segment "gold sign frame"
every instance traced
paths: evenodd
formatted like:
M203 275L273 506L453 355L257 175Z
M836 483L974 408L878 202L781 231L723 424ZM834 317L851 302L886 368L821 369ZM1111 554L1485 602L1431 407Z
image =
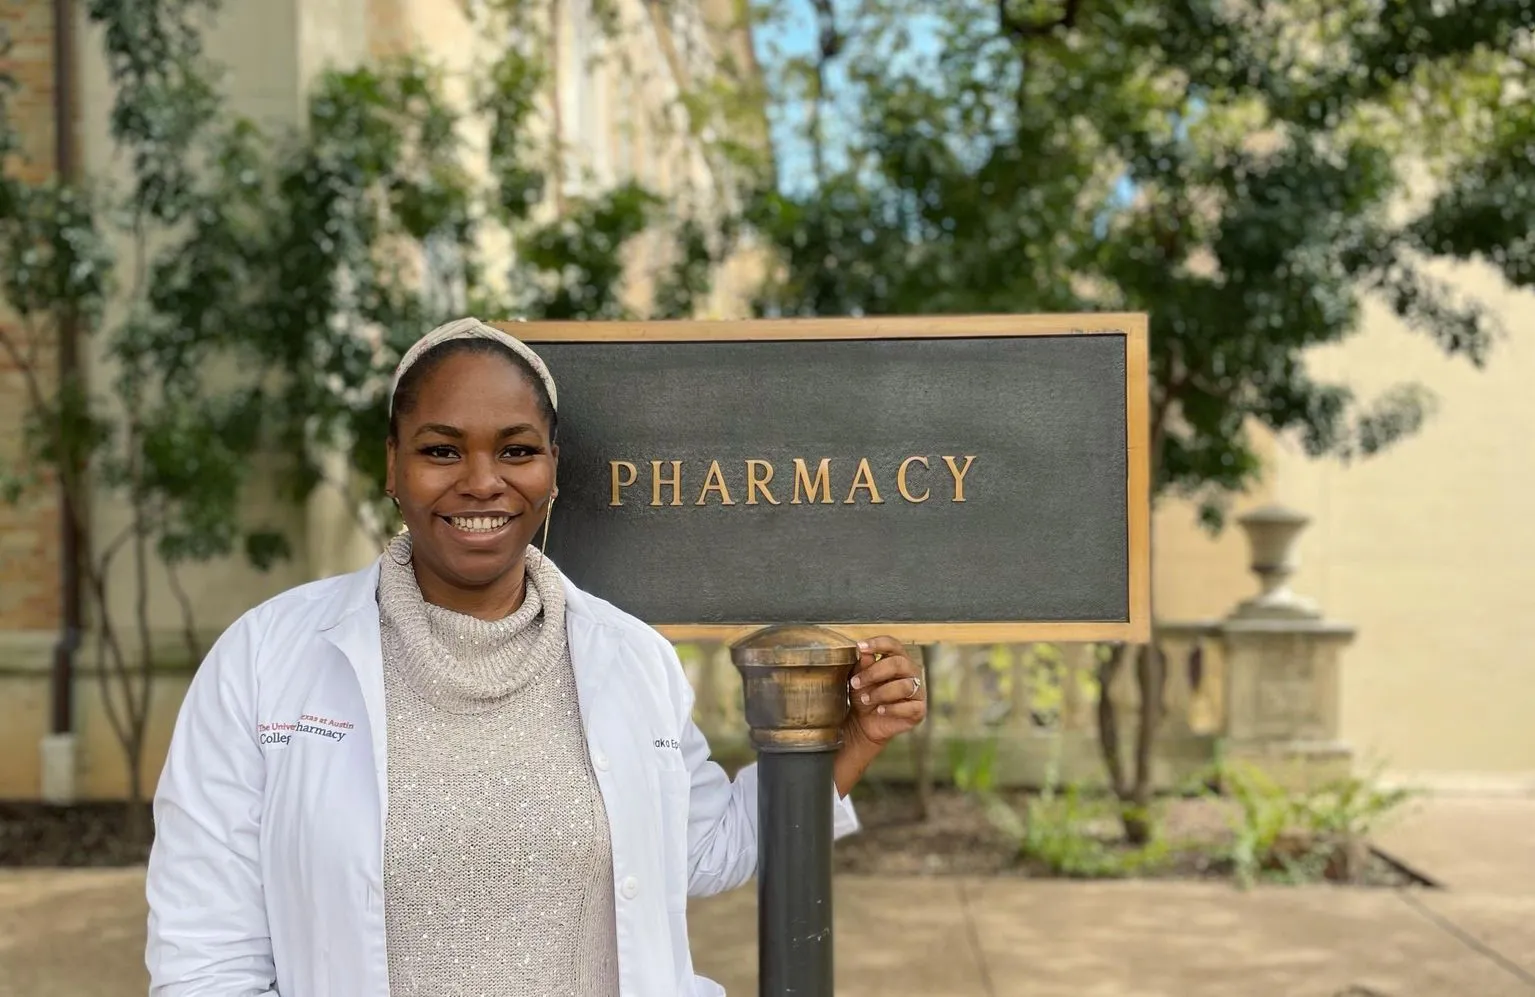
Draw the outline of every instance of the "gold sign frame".
M543 343L602 342L656 343L1020 337L1125 336L1125 388L1128 619L1095 621L945 621L834 625L838 631L856 638L886 633L910 644L1121 641L1142 644L1150 639L1151 619L1149 399L1148 316L1144 313L1067 313L1005 315L646 321L524 321L491 323L536 348ZM761 623L657 625L656 629L672 641L733 641L763 628Z

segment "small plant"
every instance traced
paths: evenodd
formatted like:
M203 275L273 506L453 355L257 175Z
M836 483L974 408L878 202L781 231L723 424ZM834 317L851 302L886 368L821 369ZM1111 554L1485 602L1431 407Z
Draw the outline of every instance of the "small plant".
M996 767L998 739L994 736L974 739L956 738L948 743L948 758L951 778L955 787L964 793L991 794L996 785Z
M1152 873L1166 866L1173 853L1167 842L1155 837L1143 842L1130 842L1124 835L1120 807L1115 799L1087 797L1075 783L1060 787L1062 741L1053 737L1042 791L1028 799L1021 811L991 791L977 793L990 822L1014 842L1016 862L1041 865L1052 874L1075 878L1124 878Z
M1069 786L1058 795L1050 789L1030 799L1024 809L1022 824L1017 830L1018 860L1042 864L1054 874L1077 878L1124 878L1151 873L1163 867L1172 855L1165 839L1154 838L1144 843L1130 844L1124 840L1120 825L1119 808L1108 801L1085 797L1076 786Z
M1232 824L1233 838L1229 855L1238 882L1245 886L1263 880L1298 883L1321 881L1352 882L1358 880L1368 855L1368 839L1386 819L1412 796L1408 790L1378 788L1372 780L1353 776L1332 781L1311 792L1288 790L1263 771L1249 764L1225 763L1220 778L1237 808Z

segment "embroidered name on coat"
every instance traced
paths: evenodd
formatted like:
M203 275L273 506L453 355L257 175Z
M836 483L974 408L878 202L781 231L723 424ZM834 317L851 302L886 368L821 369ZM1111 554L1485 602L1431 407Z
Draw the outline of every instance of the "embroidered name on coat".
M257 723L258 741L264 745L287 745L294 735L309 735L340 743L355 728L353 723L305 713L295 722L281 722Z

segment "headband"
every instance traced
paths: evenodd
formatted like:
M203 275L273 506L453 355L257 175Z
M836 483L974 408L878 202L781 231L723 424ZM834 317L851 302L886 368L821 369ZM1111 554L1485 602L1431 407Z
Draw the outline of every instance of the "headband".
M558 410L558 398L554 380L543 360L528 346L514 337L476 318L466 317L448 322L427 333L406 352L396 368L389 396L389 411L393 414L395 393L402 377L425 353L442 344L453 340L470 339L488 339L499 343L528 362L544 385L553 408Z

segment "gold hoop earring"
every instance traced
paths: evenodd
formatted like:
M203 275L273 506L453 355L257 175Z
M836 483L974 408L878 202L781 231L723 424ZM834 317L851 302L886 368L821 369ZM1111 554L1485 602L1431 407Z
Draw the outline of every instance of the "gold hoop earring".
M546 549L550 523L554 501L557 494L557 489L550 497L546 507L546 515L542 538L540 546L540 553L544 554Z

